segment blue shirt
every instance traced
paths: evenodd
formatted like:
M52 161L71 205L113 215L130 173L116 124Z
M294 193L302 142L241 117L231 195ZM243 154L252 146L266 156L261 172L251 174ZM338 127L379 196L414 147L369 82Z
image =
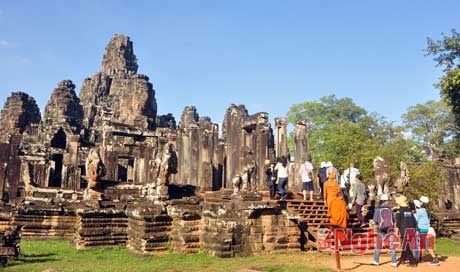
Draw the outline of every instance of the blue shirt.
M415 216L417 222L418 228L419 229L428 230L430 226L430 221L427 212L425 208L420 208L418 209L417 210Z

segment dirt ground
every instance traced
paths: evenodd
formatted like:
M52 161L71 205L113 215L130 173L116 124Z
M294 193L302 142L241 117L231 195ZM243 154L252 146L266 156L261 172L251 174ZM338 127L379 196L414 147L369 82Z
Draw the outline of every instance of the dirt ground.
M447 272L455 272L460 271L460 257L440 257L439 259L441 263L440 266L429 266L429 257L423 262L416 267L411 267L407 264L401 265L397 268L393 268L391 265L391 259L390 255L382 255L380 258L380 266L374 266L370 265L371 260L372 262L373 256L371 255L366 255L364 256L341 256L341 263L342 271L371 272L384 272L389 271L393 272L398 271L398 272L413 271ZM334 257L331 255L326 261L325 265L329 267L334 271L336 266Z

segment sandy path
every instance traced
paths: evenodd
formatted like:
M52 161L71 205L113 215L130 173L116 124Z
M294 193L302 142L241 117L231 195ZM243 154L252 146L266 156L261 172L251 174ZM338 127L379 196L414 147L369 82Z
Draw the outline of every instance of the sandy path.
M369 272L382 272L389 271L393 272L398 271L404 272L407 271L419 271L442 272L455 272L460 271L460 257L443 257L439 258L441 262L441 266L430 266L428 260L418 265L418 267L411 267L407 264L401 265L397 268L393 268L391 265L391 257L388 255L382 255L380 258L380 266L374 266L370 265L371 260L372 262L373 256L371 255L366 255L364 256L342 256L341 261L342 271L354 271L358 272L362 271ZM335 269L335 261L331 255L327 262L327 266L331 267L331 269Z

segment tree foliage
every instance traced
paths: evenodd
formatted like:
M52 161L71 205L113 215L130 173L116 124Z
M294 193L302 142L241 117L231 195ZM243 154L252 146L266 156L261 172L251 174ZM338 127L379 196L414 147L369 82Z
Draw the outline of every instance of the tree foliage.
M457 128L460 128L460 34L454 28L451 32L451 36L442 33L442 39L436 41L428 37L427 47L425 51L427 56L430 55L434 56L434 60L437 64L436 66L442 66L445 74L436 86L440 91L443 98L452 109L455 117Z
M406 113L402 115L403 122L405 126L410 132L414 139L428 156L432 156L436 157L446 151L446 144L452 140L455 124L454 117L449 107L442 101L436 101L430 100L423 104L417 104L409 108Z
M321 98L317 101L309 101L293 105L287 115L290 122L294 123L300 119L308 119L310 151L313 161L317 163L321 161L332 161L336 167L345 170L350 162L356 162L366 180L372 177L372 161L377 156L383 156L390 165L393 173L397 173L400 160L406 160L423 157L413 147L415 143L404 138L403 128L386 121L383 117L375 113L369 113L361 107L355 104L351 98L338 98L334 95Z

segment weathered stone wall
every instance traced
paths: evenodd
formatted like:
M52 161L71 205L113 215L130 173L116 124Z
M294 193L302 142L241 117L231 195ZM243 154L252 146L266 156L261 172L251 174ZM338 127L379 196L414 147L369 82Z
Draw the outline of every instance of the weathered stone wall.
M28 208L19 210L13 221L15 225L22 227L21 232L21 237L30 240L62 240L62 239L71 241L74 238L76 229L77 217L74 211L70 210L62 210L56 207L55 209L50 208L46 209L35 208L35 209Z
M32 124L38 124L41 120L41 116L40 111L38 107L34 98L25 93L21 92L13 92L7 99L5 103L3 108L0 113L0 143L4 143L8 142L10 135L19 135L23 133L26 129L26 128Z
M179 167L179 177L177 181L181 184L188 184L198 187L202 190L213 190L213 179L216 178L214 174L216 170L213 160L218 141L218 125L211 122L210 117L202 117L200 118L195 107L186 107L183 112L178 132L178 142L177 140Z
M202 227L202 234L201 238L204 252L211 255L221 257L228 257L260 255L278 252L287 252L293 250L300 250L300 232L296 223L289 220L276 205L272 206L268 203L260 201L243 201L240 199L236 199L216 201L206 201L201 203L203 220Z
M127 230L128 228L128 218L123 210L109 209L104 209L92 210L84 209L82 210L77 210L77 215L78 217L75 237L74 242L75 247L80 250L103 247L120 246L125 246L128 238Z
M20 176L21 161L18 155L18 144L12 144L0 143L0 192L1 202L14 202L18 195Z
M168 246L172 225L172 219L166 212L163 206L150 203L150 206L143 202L143 204L130 207L127 212L128 216L128 238L127 247L129 251L137 255L145 256L152 255L159 252L163 252L168 250Z
M294 140L295 144L295 164L293 168L293 172L291 176L293 176L295 180L289 181L291 187L293 187L298 190L300 190L302 181L300 176L299 171L301 164L305 162L308 157L309 153L308 138L308 134L307 121L301 120L296 123L295 128L295 136Z
M173 218L173 222L171 235L172 245L174 252L183 254L198 253L201 248L200 238L201 234L201 226L202 220L199 204L199 198L185 198L178 200L172 200L167 207L168 214Z
M441 189L439 197L435 200L434 204L438 207L439 210L444 210L447 208L449 208L456 211L460 210L460 165L446 165L444 169L445 169L446 178L443 185Z
M231 104L225 115L222 131L225 144L225 177L224 188L231 188L231 180L238 175L242 175L244 169L251 165L255 166L251 178L251 187L261 189L266 189L266 185L264 181L264 162L268 159L272 159L274 146L273 145L273 131L268 120L268 113L258 113L250 116L247 111L244 105L237 106Z
M289 152L288 147L288 136L287 127L288 121L286 118L278 117L279 118L275 118L276 142L275 140L276 157L280 157L284 156L287 157Z

